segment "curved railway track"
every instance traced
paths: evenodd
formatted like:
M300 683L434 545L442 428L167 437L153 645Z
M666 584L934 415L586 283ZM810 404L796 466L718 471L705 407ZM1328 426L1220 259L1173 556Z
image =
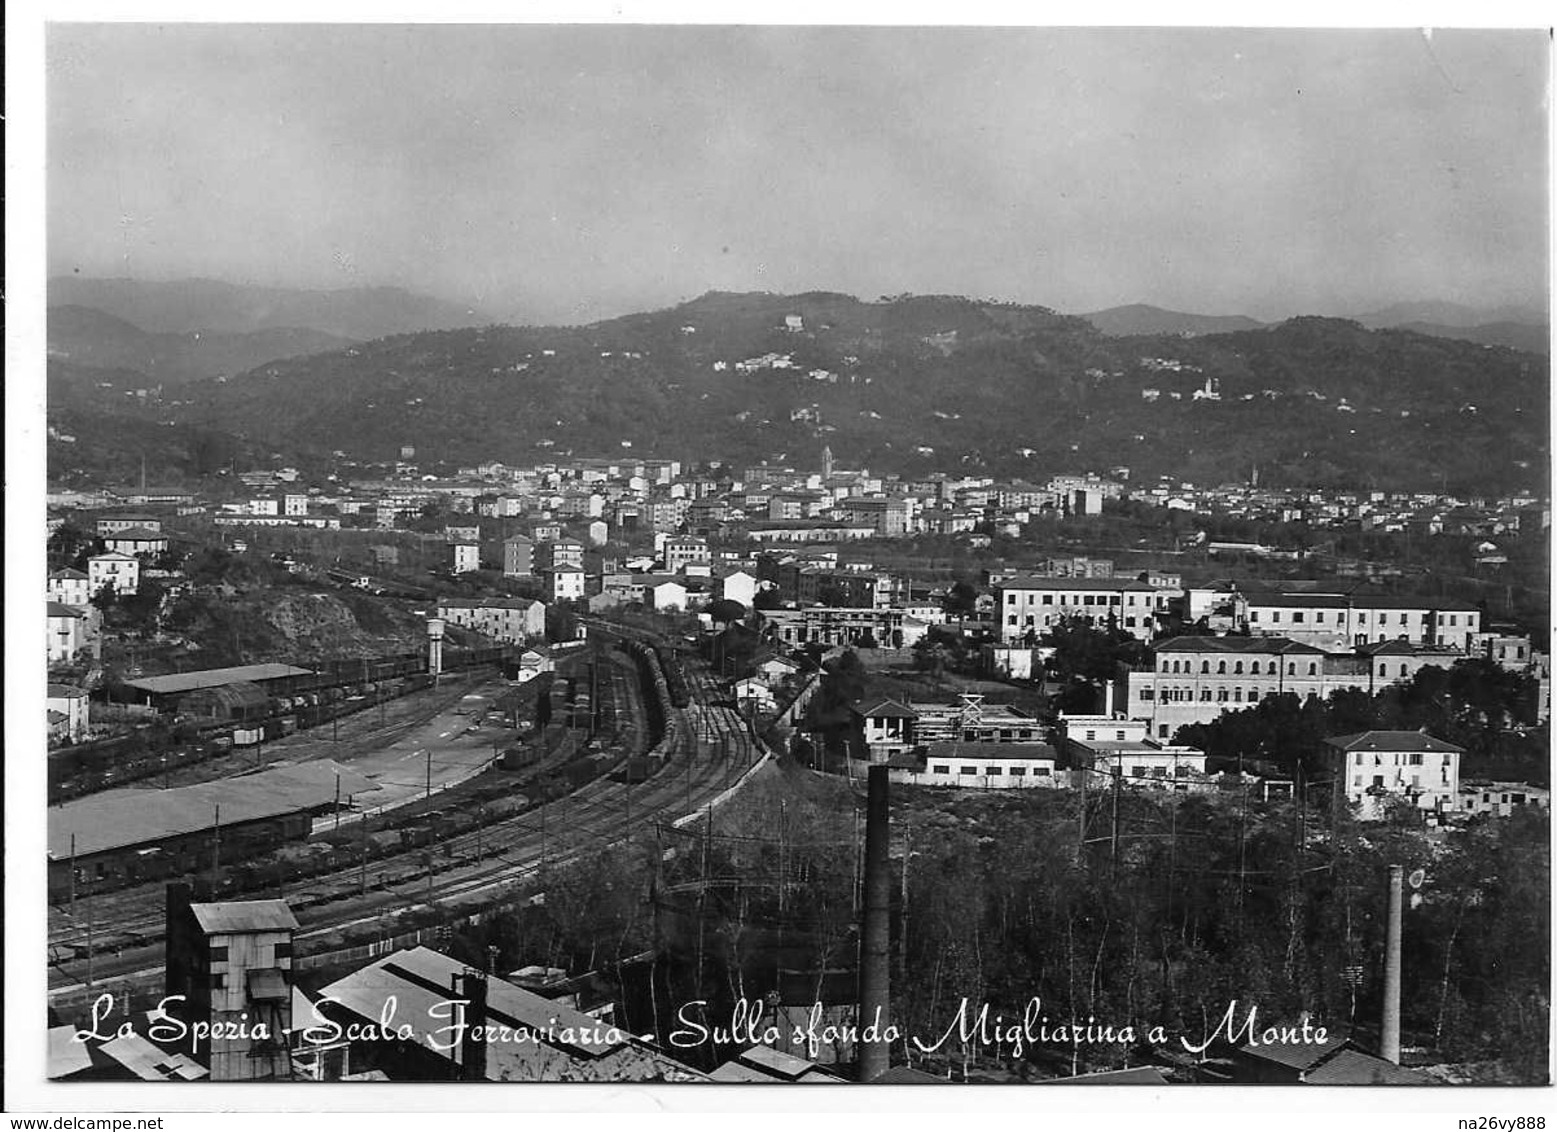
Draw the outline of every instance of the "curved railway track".
M763 756L738 712L719 702L716 681L700 668L687 665L690 704L684 708L666 707L667 755L655 773L638 784L601 778L557 799L422 848L412 848L365 863L310 877L284 893L301 923L297 941L303 951L334 934L381 922L396 913L502 898L530 883L545 869L620 843L659 821L691 814L706 806ZM147 988L161 976L163 915L161 884L117 893L107 909L98 903L93 983ZM81 946L87 933L80 916L51 930L50 999L60 1005L95 994L85 985L88 963L82 958L51 962L58 945ZM622 729L628 753L648 745L644 704L620 666L611 665L613 700L628 711ZM595 623L597 633L616 637L653 638L646 631Z

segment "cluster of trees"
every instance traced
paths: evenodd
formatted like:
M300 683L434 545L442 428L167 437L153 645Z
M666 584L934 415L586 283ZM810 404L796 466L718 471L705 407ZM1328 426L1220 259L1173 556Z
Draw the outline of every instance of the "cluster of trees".
M1381 1009L1387 866L1424 870L1426 880L1404 913L1402 1042L1441 1062L1498 1062L1496 1075L1508 1084L1544 1082L1549 999L1549 824L1534 810L1503 820L1482 819L1435 849L1422 837L1412 814L1314 836L1319 814L1228 799L1127 793L1119 800L1034 790L1016 795L894 799L894 876L893 1019L906 1035L893 1057L936 1072L993 1070L1049 1076L1137 1064L1206 1040L1236 1001L1239 1022L1256 1006L1261 1027L1301 1018L1375 1046ZM760 1001L784 980L832 1006L850 1007L858 952L858 829L848 800L816 801L792 791L783 807L768 799L728 828L740 836L693 843L667 859L647 838L626 852L592 854L546 875L546 902L492 922L455 942L476 962L494 945L508 964L544 963L582 973L654 949L648 978L617 973L631 1028L667 1036L683 1004L706 999L705 1023L728 1025L735 1000ZM1014 1021L1036 997L1051 1033L1060 1025L1131 1027L1135 1041L1091 1045L963 1041L954 1029L961 1001ZM706 1068L734 1054L734 1046L689 1051ZM1167 1043L1154 1049L1147 1038L1160 1026Z
M1423 730L1467 749L1461 775L1512 777L1545 784L1549 779L1548 728L1533 728L1538 690L1533 675L1510 671L1486 659L1472 657L1447 668L1425 666L1407 683L1392 685L1373 695L1361 690L1340 690L1323 701L1289 694L1265 698L1252 707L1223 714L1210 723L1181 726L1174 741L1205 749L1213 765L1233 766L1243 759L1270 763L1282 773L1322 777L1326 772L1324 738L1370 730Z
M1078 799L1016 799L990 820L914 835L906 893L904 977L893 992L910 1031L940 1036L962 996L1013 1018L1035 994L1051 1024L1088 1021L1134 1026L1139 1039L1153 1023L1198 1044L1236 999L1242 1013L1256 1004L1265 1023L1294 1022L1304 1013L1335 1031L1355 1031L1367 1046L1380 1013L1387 865L1425 868L1427 883L1404 919L1403 1041L1446 1061L1503 1059L1509 1080L1544 1081L1549 978L1549 828L1544 813L1479 823L1434 854L1407 817L1399 823L1337 829L1324 849L1299 849L1290 805L1262 811L1194 797L1179 802L1127 796L1117 860L1113 856L1106 808L1093 814L1087 831L1100 842L1077 854ZM1063 1072L1138 1063L1152 1052L1140 1041L1136 1046L1088 1047L1074 1061L1062 1045L1049 1066Z

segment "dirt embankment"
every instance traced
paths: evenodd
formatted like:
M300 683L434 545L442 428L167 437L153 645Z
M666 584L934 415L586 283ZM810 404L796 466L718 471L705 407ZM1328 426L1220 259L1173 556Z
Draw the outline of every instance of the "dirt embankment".
M214 587L186 593L172 602L163 619L161 635L134 643L134 662L143 674L184 669L266 662L303 663L307 661L367 657L423 650L426 646L425 607L400 600L346 592L322 592L301 587L260 587L238 590ZM477 647L491 643L481 636L450 626L445 639L451 647ZM130 660L131 642L125 642L123 660ZM111 647L109 662L119 650Z

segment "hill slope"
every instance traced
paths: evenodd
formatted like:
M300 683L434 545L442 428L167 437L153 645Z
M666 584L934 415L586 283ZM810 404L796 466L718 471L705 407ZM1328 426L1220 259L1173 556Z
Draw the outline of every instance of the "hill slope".
M182 334L196 332L249 333L264 330L306 328L349 339L370 339L393 334L481 325L491 321L479 311L396 288L382 287L316 291L259 287L199 279L160 282L126 279L98 279L61 275L48 280L49 305L93 307L151 333Z
M1266 484L1499 488L1543 484L1547 457L1547 361L1529 354L1330 319L1300 318L1269 329L1197 336L1108 338L1087 322L1048 310L948 297L908 297L871 304L829 292L794 296L711 294L675 308L574 328L492 327L387 338L331 353L268 364L239 380L190 386L183 419L253 439L388 460L406 442L431 459L532 461L552 455L621 453L750 461L769 456L813 467L824 442L842 463L914 473L939 468L1010 476L1129 465L1135 479L1166 473L1203 482L1245 478L1256 463ZM1217 399L1196 399L1209 380Z
M1221 316L1192 314L1168 310L1144 304L1132 304L1080 315L1103 333L1110 336L1155 335L1194 335L1259 329L1265 324L1244 316Z
M197 331L185 333L149 333L127 321L91 307L64 305L48 309L47 341L49 356L78 365L133 370L145 375L146 384L179 383L201 378L241 373L269 360L343 348L355 340L313 329L289 327L243 332Z

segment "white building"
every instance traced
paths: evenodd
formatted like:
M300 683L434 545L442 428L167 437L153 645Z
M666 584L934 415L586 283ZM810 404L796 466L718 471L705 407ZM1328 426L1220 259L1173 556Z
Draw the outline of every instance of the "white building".
M112 551L90 557L88 561L88 595L94 597L106 586L112 585L117 596L132 595L138 592L140 561L133 556Z
M1323 700L1336 691L1353 688L1373 694L1392 684L1411 679L1422 667L1449 667L1465 656L1458 649L1393 641L1371 644L1346 654L1328 653L1312 645L1278 637L1223 637L1177 637L1154 646L1152 664L1129 673L1124 710L1130 717L1150 722L1154 737L1165 740L1182 725L1211 722L1224 712L1242 710L1272 695L1289 694Z
M283 515L295 517L308 515L309 501L307 494L295 493L288 493L283 496Z
M50 736L77 741L86 734L89 722L89 704L88 693L81 688L67 685L50 684L47 688L47 709Z
M539 601L524 599L441 599L438 608L438 616L448 622L507 643L522 644L545 636L545 604Z
M1506 817L1530 805L1545 810L1550 808L1550 789L1519 782L1467 781L1460 784L1456 808L1458 813L1468 816L1488 814L1498 817Z
M1384 731L1375 730L1325 740L1335 768L1337 800L1359 807L1359 816L1368 819L1380 817L1384 800L1390 797L1406 799L1420 809L1442 814L1454 811L1459 797L1459 767L1463 749L1419 731Z
M1118 716L1061 716L1065 748L1071 764L1079 774L1088 775L1087 787L1108 786L1110 780L1116 779L1133 788L1163 789L1183 792L1207 786L1205 752L1197 748L1165 744L1147 737L1147 723Z
M71 662L79 654L96 644L97 637L94 631L95 611L89 606L76 606L50 601L47 604L47 660L50 664Z
M553 601L574 600L581 600L585 593L585 573L581 567L568 565L545 569L541 572L548 584L548 590Z
M72 568L64 568L50 573L47 582L47 591L49 599L68 606L82 606L88 603L90 596L90 588L88 575Z
M1111 624L1143 641L1150 640L1155 629L1155 614L1167 611L1169 599L1177 596L1179 591L1128 579L1051 578L1020 576L1003 581L995 589L996 609L1002 644L1023 644L1030 633L1034 641L1063 620L1078 619L1100 628Z
M462 543L449 544L451 572L455 574L475 571L479 569L479 545L472 543Z
M1063 782L1056 772L1055 751L1045 744L969 743L955 741L930 744L918 751L889 758L889 779L907 785L994 789L1015 789L1062 786Z
M1248 630L1252 633L1286 637L1333 651L1364 644L1398 640L1416 644L1452 645L1470 653L1480 637L1480 612L1474 605L1441 599L1287 592L1246 594L1244 598Z
M720 582L722 598L740 603L750 611L753 607L754 601L758 588L758 581L754 576L744 571L736 571L724 576Z

